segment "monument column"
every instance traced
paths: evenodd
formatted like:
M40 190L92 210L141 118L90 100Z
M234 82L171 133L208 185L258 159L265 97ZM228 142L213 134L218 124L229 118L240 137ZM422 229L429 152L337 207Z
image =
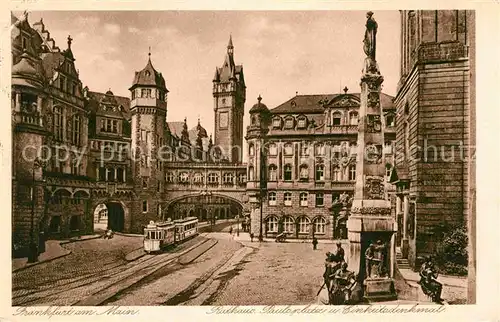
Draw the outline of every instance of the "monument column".
M383 150L384 142L384 135L382 125L383 113L380 102L381 85L384 79L380 72L375 58L376 48L376 36L378 25L372 16L373 12L367 12L367 18L364 45L364 50L366 55L361 82L361 88L357 146L358 147L356 171L355 193L350 216L347 223L350 255L348 264L350 270L355 272L363 286L364 297L369 301L394 299L396 295L394 290L393 271L390 266L394 256L393 237L395 226L395 221L391 214L391 206L390 201L386 199L385 170Z

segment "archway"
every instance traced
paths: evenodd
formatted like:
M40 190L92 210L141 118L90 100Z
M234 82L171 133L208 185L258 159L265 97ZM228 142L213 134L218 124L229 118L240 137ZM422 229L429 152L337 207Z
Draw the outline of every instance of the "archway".
M202 222L206 221L211 222L222 219L234 219L238 216L242 219L243 205L238 201L229 197L221 195L209 194L211 195L194 195L182 197L170 203L164 213L164 218L170 218L173 220L185 217L186 215L195 216Z
M97 231L103 230L110 229L114 231L121 232L124 230L125 212L123 207L121 203L117 202L105 202L97 205L94 211L94 230Z

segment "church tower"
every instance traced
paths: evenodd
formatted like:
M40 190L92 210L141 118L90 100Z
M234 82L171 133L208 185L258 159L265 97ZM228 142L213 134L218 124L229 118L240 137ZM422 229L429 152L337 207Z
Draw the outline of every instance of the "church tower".
M132 144L131 148L133 157L132 168L138 201L134 214L142 214L139 218L135 218L131 221L138 227L130 227L136 230L150 221L161 217L161 209L160 204L164 178L164 162L158 158L158 149L164 145L166 129L167 97L168 92L162 74L155 70L149 57L146 66L140 71L135 73L133 84L129 89L131 93L131 103L132 125L131 138Z
M244 107L246 92L242 65L235 65L234 60L234 49L231 35L230 37L226 55L222 67L216 67L213 83L214 110L215 116L215 145L222 149L223 157L229 161L235 163L242 163L243 127Z

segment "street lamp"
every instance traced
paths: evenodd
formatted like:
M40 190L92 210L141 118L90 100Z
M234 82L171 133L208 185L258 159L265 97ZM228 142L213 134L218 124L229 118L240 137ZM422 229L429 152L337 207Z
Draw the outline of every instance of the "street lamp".
M239 236L239 214L236 215L237 223L237 236Z
M35 170L44 166L43 162L37 157L34 161L33 165L32 174L31 197L31 209L30 232L30 241L28 259L28 263L33 263L38 261L38 246L34 239L34 227L35 205L35 197L36 199L35 192Z

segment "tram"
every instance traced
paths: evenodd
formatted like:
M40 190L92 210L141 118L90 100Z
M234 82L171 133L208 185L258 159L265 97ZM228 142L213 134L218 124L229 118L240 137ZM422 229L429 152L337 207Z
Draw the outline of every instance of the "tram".
M188 217L188 218L171 221L161 222L156 222L152 221L144 228L144 241L143 243L144 251L148 253L157 252L161 251L164 248L184 241L197 235L198 233L198 219L195 217Z

